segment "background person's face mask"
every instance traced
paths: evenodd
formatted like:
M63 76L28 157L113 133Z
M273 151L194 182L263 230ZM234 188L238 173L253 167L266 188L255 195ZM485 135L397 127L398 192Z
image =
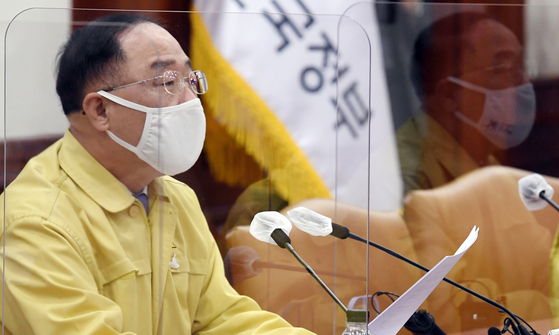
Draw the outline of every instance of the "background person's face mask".
M523 84L519 86L498 90L492 90L476 85L467 82L454 77L448 77L448 80L463 87L481 93L485 94L485 102L482 114L479 120L475 122L460 112L455 110L455 115L461 120L477 129L492 143L496 146L502 149L510 148L518 145L524 141L528 136L534 124L536 108L535 92L531 83Z
M146 113L146 117L142 135L138 144L134 146L124 141L107 129L107 133L116 143L133 152L142 160L163 174L173 175L184 172L192 167L201 153L205 137L206 127L205 118L200 100L197 98L175 106L159 108L150 108L121 98L105 91L97 91L100 95L120 105L142 112Z

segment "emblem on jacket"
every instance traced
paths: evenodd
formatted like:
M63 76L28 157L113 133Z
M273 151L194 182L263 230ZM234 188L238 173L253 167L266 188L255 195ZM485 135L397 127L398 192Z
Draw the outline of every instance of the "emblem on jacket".
M175 253L170 263L169 264L172 270L173 269L177 269L181 266L180 265L177 261L176 257L176 253ZM174 243L172 245L173 250L174 249L176 249L176 247Z

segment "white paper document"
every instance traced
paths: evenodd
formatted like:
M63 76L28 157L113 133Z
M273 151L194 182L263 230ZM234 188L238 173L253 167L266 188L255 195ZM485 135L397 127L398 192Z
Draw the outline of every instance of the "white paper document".
M447 256L443 259L384 311L371 322L368 326L371 335L395 335L403 327L406 322L444 278L463 255L474 243L477 239L479 229L475 225L469 235L458 249L455 254L451 256Z

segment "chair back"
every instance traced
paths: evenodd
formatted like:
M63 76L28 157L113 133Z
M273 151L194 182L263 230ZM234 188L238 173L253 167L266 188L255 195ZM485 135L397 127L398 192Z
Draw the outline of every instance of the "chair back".
M433 267L445 256L453 254L468 235L474 225L480 227L478 240L451 271L447 277L499 302L514 313L528 320L546 319L552 317L549 302L550 291L549 274L549 257L559 215L550 205L540 212L531 212L526 209L519 197L518 180L530 172L501 166L495 166L478 169L436 189L412 191L406 197L404 203L405 218L419 262L428 267ZM428 299L429 310L435 317L439 326L447 333L502 325L503 314L498 313L497 309L469 296L445 283L441 283ZM545 177L554 186L559 185L558 179Z

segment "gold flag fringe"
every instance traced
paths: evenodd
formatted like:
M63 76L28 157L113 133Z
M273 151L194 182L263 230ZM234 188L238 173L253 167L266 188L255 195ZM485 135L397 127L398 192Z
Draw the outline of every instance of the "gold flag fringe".
M208 112L208 108L206 108L206 135L205 148L204 152L209 163L210 170L216 181L225 183L230 186L240 186L245 188L264 177L264 173L260 167L254 160L227 132L225 128L217 123L213 117Z
M240 173L234 166L249 166L239 153L239 147L245 150L263 170L269 171L269 177L275 190L291 204L307 198L331 198L330 194L325 184L313 168L305 155L295 143L282 123L268 106L248 84L234 70L213 45L211 38L200 14L191 13L191 60L196 68L206 73L209 83L209 90L203 97L207 118L214 118L208 124L214 121L225 129L228 135L217 132L209 132L205 147L211 169L217 179L232 184L241 184L255 177ZM233 138L234 143L229 143L228 138ZM209 136L216 137L211 140Z

